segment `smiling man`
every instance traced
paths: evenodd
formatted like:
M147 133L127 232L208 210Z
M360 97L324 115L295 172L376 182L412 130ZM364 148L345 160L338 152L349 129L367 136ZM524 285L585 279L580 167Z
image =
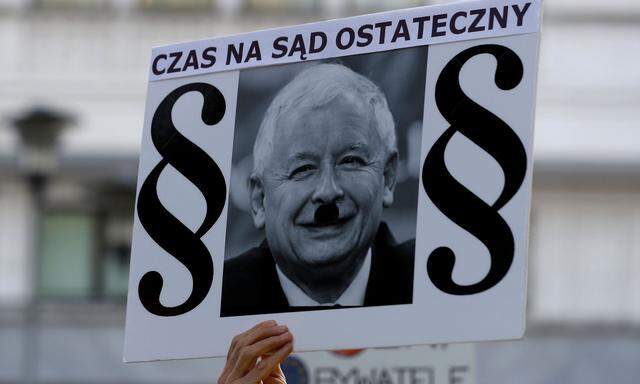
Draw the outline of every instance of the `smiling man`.
M232 316L360 306L407 304L412 302L414 240L397 245L388 227L382 220L382 211L393 203L398 161L394 122L385 97L378 87L366 78L339 64L317 64L300 73L277 94L265 114L254 145L254 168L250 182L251 209L254 225L265 232L266 239L261 245L224 262L221 316Z

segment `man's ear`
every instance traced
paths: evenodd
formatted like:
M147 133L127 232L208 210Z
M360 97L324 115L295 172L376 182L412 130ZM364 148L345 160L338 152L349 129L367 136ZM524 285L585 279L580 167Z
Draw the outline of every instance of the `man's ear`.
M261 179L256 175L252 175L250 178L250 199L251 211L255 227L259 229L263 229L265 224L264 192L264 190Z
M385 164L383 175L384 180L383 203L383 207L387 208L393 204L394 198L394 192L396 184L397 171L398 165L398 153L394 151L394 152L389 155Z

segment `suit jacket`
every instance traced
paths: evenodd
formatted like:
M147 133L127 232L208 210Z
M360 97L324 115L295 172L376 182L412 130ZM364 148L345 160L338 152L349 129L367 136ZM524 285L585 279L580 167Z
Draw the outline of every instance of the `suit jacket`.
M334 307L293 307L289 305L278 278L274 261L267 243L263 241L261 245L224 262L221 315L223 317L301 311L334 309ZM412 303L415 241L411 240L401 244L397 244L387 225L383 221L380 225L372 247L371 269L365 295L364 306L374 306Z

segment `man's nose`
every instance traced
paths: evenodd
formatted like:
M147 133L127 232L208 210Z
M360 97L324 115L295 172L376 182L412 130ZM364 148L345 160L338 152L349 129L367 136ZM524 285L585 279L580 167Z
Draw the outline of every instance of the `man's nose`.
M343 198L344 196L344 192L336 180L335 174L332 169L322 172L321 178L317 187L312 196L312 202L319 204L326 204L334 202Z

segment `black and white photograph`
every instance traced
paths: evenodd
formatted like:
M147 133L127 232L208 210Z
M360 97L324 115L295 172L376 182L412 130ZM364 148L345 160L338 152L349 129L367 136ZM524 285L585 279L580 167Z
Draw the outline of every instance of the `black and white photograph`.
M418 177L427 46L332 59L242 70L240 74L231 178L229 214L222 290L221 317L325 309L403 304L412 303Z

